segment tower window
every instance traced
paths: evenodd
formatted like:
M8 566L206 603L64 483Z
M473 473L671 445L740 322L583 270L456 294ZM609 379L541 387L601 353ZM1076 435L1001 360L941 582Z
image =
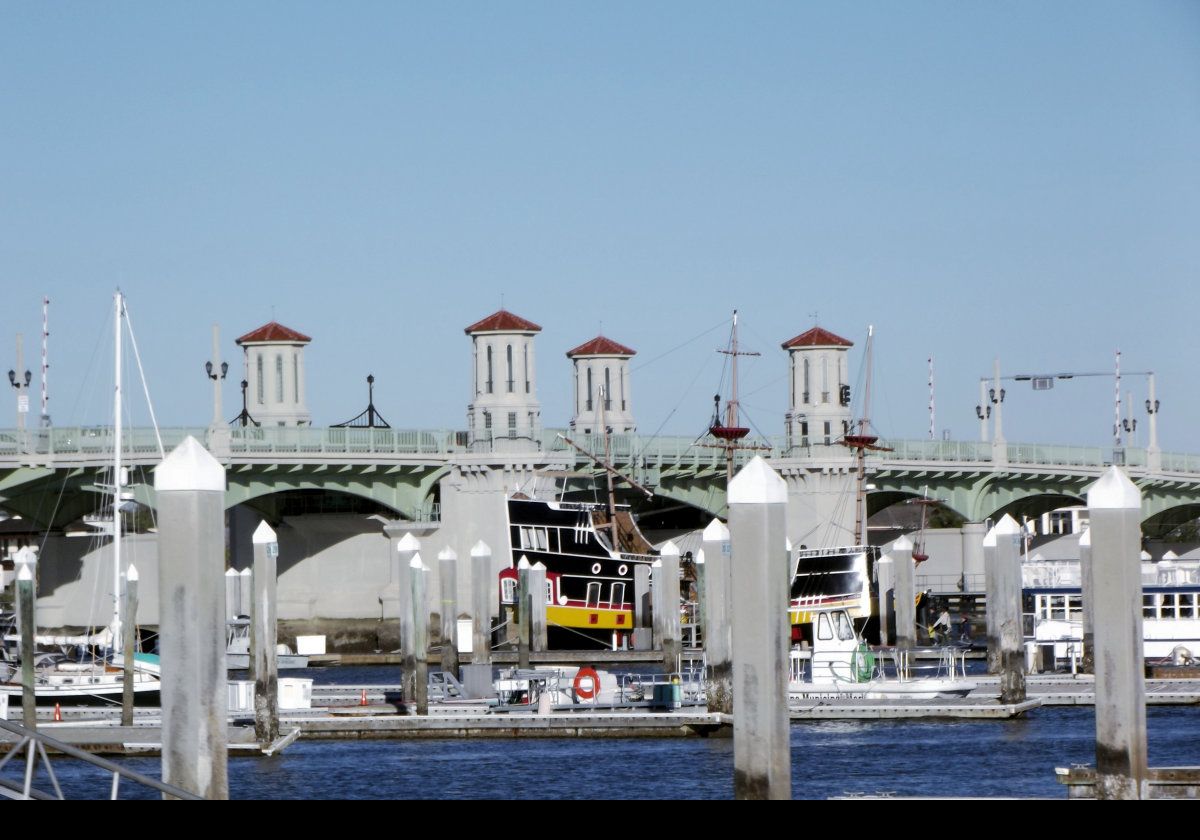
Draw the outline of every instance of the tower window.
M491 395L494 391L493 384L493 354L492 347L488 345L486 352L486 392Z
M508 393L514 393L513 360L513 352L511 344L506 347L506 367L507 373L506 384Z

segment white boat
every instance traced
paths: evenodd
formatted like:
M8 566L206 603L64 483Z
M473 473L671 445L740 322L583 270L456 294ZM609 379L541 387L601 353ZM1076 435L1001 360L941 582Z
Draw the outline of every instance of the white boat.
M110 536L113 556L113 594L112 619L107 628L97 633L68 636L38 637L38 643L56 645L60 650L47 654L39 654L35 671L35 694L38 705L120 703L124 685L124 675L119 656L125 629L122 623L120 598L122 575L121 546L121 505L133 497L121 489L128 486L126 469L122 464L122 330L127 323L124 296L118 291L114 297L114 446L111 482L105 489L111 493L111 517L98 524L98 533ZM154 702L158 700L160 683L152 655L136 654L133 685L136 702ZM18 703L23 692L20 671L10 657L0 672L0 692L9 696L10 705ZM14 641L9 634L3 648L11 653ZM80 656L67 656L65 649L80 651Z
M227 620L227 640L226 661L228 670L248 670L250 665L250 620L243 618ZM276 661L278 670L290 670L308 668L308 656L294 653L286 644L281 643L276 646Z
M977 683L967 679L962 651L952 648L941 650L942 656L927 667L934 672L919 676L904 650L875 651L869 648L855 630L850 614L844 609L813 611L813 645L811 649L793 648L789 656L788 702L832 699L915 700L962 697L978 687ZM882 659L884 655L892 657L890 670Z

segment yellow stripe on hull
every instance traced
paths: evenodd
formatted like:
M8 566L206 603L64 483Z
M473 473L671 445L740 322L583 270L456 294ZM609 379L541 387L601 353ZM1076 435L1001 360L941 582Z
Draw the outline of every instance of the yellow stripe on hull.
M594 608L553 606L547 605L546 612L548 626L558 626L585 629L616 630L632 630L632 610L617 610Z

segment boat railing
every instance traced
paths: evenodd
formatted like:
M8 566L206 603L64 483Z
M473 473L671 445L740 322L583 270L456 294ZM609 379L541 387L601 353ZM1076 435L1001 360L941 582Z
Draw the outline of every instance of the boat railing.
M707 685L704 670L700 668L687 668L673 673L641 674L619 674L616 703L633 703L654 700L656 686L678 685L680 690L680 700L683 705L692 705L705 702L707 695Z
M881 666L880 671L882 676L889 676L903 682L924 678L966 679L966 650L953 647L938 647L936 648L879 648ZM891 674L881 665L885 659L891 662ZM922 655L919 660L917 654Z
M109 799L118 799L122 778L177 799L196 800L204 798L193 793L136 772L113 762L99 757L40 732L28 729L16 723L0 720L0 729L17 737L18 741L0 761L0 772L12 760L25 753L23 778L19 783L0 776L0 795L19 800L66 800L63 791L49 759L47 747L70 758L76 759L112 775ZM53 794L33 787L36 766L40 757L53 788Z

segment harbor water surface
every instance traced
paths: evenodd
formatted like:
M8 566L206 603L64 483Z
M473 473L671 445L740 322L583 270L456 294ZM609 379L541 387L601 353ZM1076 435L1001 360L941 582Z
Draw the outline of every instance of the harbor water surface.
M299 741L274 758L232 758L229 763L231 797L249 799L366 799L457 798L537 799L642 798L680 799L732 797L732 742L729 738L645 739L519 739L380 741ZM824 798L849 794L889 794L899 796L1007 796L1065 798L1065 789L1055 781L1054 768L1094 762L1094 716L1091 708L1041 708L1024 719L1003 722L895 721L795 723L791 728L793 795L797 798ZM1151 707L1147 710L1151 766L1200 765L1200 709L1193 707ZM60 758L53 765L69 797L104 798L109 793L110 776ZM125 759L130 768L156 777L161 769L159 758ZM129 784L124 796L151 798L151 792Z

